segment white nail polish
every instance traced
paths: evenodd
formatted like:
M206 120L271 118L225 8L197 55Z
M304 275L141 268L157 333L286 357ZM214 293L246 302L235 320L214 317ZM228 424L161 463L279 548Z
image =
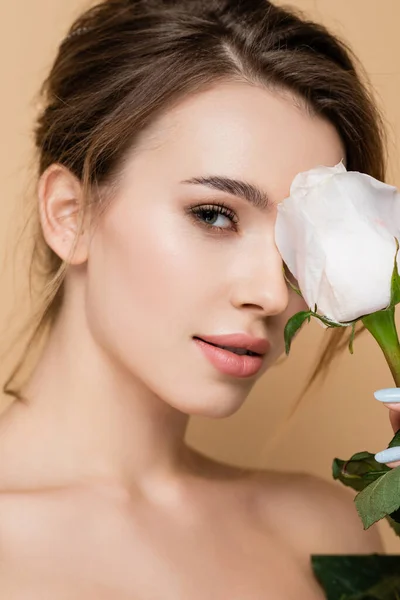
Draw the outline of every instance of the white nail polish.
M386 388L388 389L383 389L375 391L374 394L375 399L381 402L388 403L400 403L400 388Z
M380 463L388 463L398 461L400 460L400 446L389 448L387 449L382 451L375 454L375 460Z

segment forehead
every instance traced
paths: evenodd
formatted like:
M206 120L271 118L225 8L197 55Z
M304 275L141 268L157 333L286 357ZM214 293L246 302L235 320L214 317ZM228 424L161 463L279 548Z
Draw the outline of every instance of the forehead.
M334 126L324 119L313 114L287 93L270 90L248 84L232 82L218 84L206 91L187 97L161 116L144 135L135 154L144 160L141 168L151 168L171 182L203 175L218 175L250 181L264 189L273 201L279 201L288 195L290 184L296 174L318 165L332 166L345 158L342 143Z

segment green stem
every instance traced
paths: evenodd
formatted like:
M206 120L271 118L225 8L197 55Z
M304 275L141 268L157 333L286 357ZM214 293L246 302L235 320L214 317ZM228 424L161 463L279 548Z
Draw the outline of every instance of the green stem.
M400 387L400 345L395 322L395 307L373 313L362 318L361 321L376 340L381 348L384 354L397 387Z

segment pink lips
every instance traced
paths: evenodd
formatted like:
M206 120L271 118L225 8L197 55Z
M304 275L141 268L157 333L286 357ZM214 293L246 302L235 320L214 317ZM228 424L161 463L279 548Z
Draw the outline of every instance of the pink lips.
M270 350L270 342L264 338L256 338L247 334L239 333L234 333L234 334L210 336L195 336L200 339L207 342L221 346L229 346L231 347L245 349L258 354L264 355Z
M253 376L260 370L263 364L263 355L270 349L270 344L267 339L257 338L253 338L245 334L234 334L222 336L209 336L200 338L196 337L195 341L211 364L224 374L242 378ZM242 348L260 354L256 356L240 355L230 351L217 347L211 344L215 344L237 348Z

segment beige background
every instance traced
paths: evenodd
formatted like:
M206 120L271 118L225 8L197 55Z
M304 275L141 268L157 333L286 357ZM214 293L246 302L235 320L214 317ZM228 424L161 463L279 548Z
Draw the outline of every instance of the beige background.
M300 409L284 432L274 442L274 436L311 370L325 331L316 324L305 325L293 348L290 357L260 380L242 409L232 417L224 420L192 419L188 433L189 443L212 456L235 464L310 472L331 480L331 465L333 457L347 458L356 451L367 450L374 452L385 448L392 435L386 408L374 400L373 393L376 389L393 386L389 371L378 347L369 334L363 334L355 344L355 355L346 353L337 361L324 384L312 389L306 396ZM18 262L14 271L13 257L15 238L14 224L20 220L27 187L32 177L31 128L35 111L35 96L51 62L57 47L71 21L88 2L82 0L0 0L2 93L0 163L0 247L1 269L0 320L2 346L7 344L11 316L17 325L22 314L17 293L21 284L18 279L24 276ZM357 53L370 76L379 102L383 108L389 128L391 163L387 181L400 186L400 160L398 148L400 136L400 63L398 25L400 21L400 0L293 0L290 4L303 9L313 18L329 26L347 41ZM400 540L394 536L386 522L380 522L387 552L400 554ZM0 364L0 374L3 378L15 354L11 353Z

